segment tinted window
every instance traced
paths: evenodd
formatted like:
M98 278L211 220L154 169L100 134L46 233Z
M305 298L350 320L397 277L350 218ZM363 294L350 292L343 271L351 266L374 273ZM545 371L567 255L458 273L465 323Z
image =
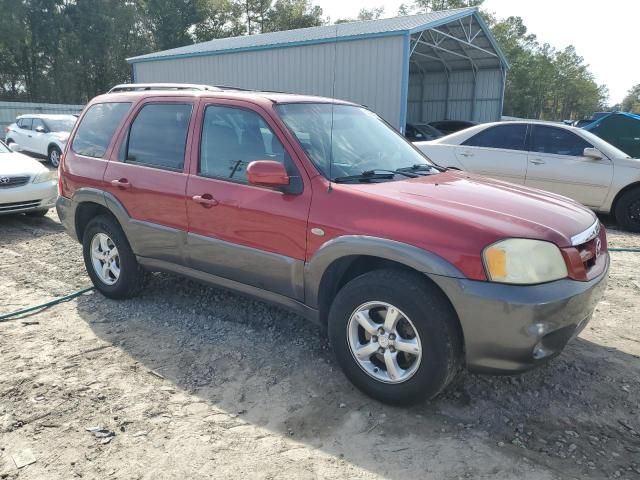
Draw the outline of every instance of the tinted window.
M523 124L515 125L501 125L492 127L482 131L463 142L463 145L479 147L484 147L504 149L515 150L525 150L525 142L527 125Z
M575 156L583 156L583 149L593 147L590 143L573 133L569 131L558 128L535 125L531 141L531 151L541 153Z
M142 164L175 170L183 170L187 134L192 108L192 104L148 104L142 108L131 125L129 134L127 147L126 162Z
M83 118L75 134L72 146L73 151L81 155L89 156L99 158L103 157L120 122L131 106L131 103L104 103L92 105Z
M297 174L285 149L266 122L257 113L247 110L238 108L217 106L208 106L205 112L201 141L200 164L199 173L204 176L230 179L246 183L247 179L246 168L249 163L256 160L271 160L283 163L291 176Z

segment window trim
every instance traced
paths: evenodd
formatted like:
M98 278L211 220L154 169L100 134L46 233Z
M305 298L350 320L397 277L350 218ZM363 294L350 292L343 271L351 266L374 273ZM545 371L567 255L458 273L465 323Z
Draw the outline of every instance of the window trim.
M180 173L186 173L187 160L188 158L187 153L189 142L189 135L194 117L195 105L195 101L165 100L154 99L149 101L140 103L127 123L126 129L118 150L118 157L117 159L120 163L151 168L155 169ZM191 110L189 120L186 130L182 168L177 168L146 163L145 162L131 161L127 161L131 128L144 108L149 105L170 105L168 104L185 105L191 105ZM124 145L124 158L120 158L120 153Z
M110 159L108 153L112 152L112 147L117 139L123 124L127 119L131 111L134 102L130 101L105 101L103 102L97 102L87 106L81 117L75 122L72 138L69 139L69 150L75 154L83 157L107 161ZM118 123L110 140L106 147L103 156L98 157L78 152L75 150L74 146L78 133L87 114L95 105L103 105L106 104L127 104L128 108Z
M484 129L476 133L462 142L459 146L462 147L477 148L481 148L497 150L506 150L512 152L523 152L527 154L529 146L528 142L529 130L529 125L525 123L505 123L503 124L498 124ZM494 146L486 146L470 145L465 142L467 142L478 136L501 127L508 127L511 126L520 126L524 127L524 137L522 147L522 149L517 149Z
M532 149L534 144L534 138L536 131L539 127L542 131L542 129L547 128L553 130L559 130L574 136L591 146L587 148L597 148L588 141L579 135L569 130L564 129L553 125L546 125L532 124L532 127L530 135L529 148L529 153L533 154L542 155L552 155L560 157L583 158L585 157L582 155L573 155L556 153L544 152L539 152ZM602 154L607 158L606 155Z
M239 185L284 193L297 194L301 194L304 190L304 182L299 169L285 143L273 127L261 113L251 107L243 105L220 103L213 101L208 101L202 104L202 111L199 128L198 147L198 154L195 169L195 176L208 179L223 181ZM274 137L278 139L284 150L290 159L291 166L295 169L297 175L300 179L300 187L299 191L291 192L287 192L287 186L280 188L270 187L252 184L248 182L226 177L203 174L201 170L202 150L202 143L204 128L204 123L206 112L208 107L221 107L247 111L256 115L265 123L272 133ZM289 175L290 178L294 177Z

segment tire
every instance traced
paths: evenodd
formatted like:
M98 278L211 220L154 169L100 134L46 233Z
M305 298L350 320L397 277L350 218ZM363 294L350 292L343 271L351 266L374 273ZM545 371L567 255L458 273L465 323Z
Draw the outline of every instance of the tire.
M51 164L53 167L58 168L60 163L60 159L62 154L62 151L57 146L53 146L49 148L48 155L48 160Z
M48 213L49 209L39 209L41 210L37 210L31 211L26 213L26 215L33 217L44 217Z
M617 202L614 214L615 214L616 221L623 229L635 232L640 232L640 187L635 187L622 195Z
M457 316L449 301L439 288L419 273L400 270L386 269L371 272L358 277L351 281L339 291L330 309L329 316L329 337L338 362L348 378L355 386L368 395L384 403L403 405L415 403L434 398L443 391L461 369L463 358L462 335ZM382 355L376 352L367 363L374 368L368 373L353 353L352 340L353 334L351 316L360 308L366 308L373 303L380 302L389 304L388 313L393 306L405 317L409 318L421 346L419 356L408 356L394 348L388 347L406 360L412 358L413 363L407 361L400 372L408 373L413 369L411 376L401 381L376 378L372 375L390 376L381 358L386 358L387 351ZM381 321L385 311L373 308L368 313L370 319L379 314ZM358 338L366 331L357 324ZM376 337L378 345L382 344L385 334ZM368 343L375 343L372 336Z
M132 298L140 293L144 285L145 272L139 265L126 237L119 224L113 217L106 215L101 215L91 220L85 229L83 236L83 253L86 269L96 289L109 298L118 299ZM101 245L100 239L104 239L106 235L107 242L111 250L103 249L105 262L97 260L101 265L107 262L105 252L114 252L113 247L117 248L117 252L111 260L113 266L107 270L108 283L102 274L97 271L93 261L97 259L92 253L94 239ZM117 267L118 275L114 273Z

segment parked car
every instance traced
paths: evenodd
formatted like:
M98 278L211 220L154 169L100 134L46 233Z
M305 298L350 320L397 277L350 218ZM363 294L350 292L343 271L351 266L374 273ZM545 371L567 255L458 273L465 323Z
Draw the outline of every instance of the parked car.
M583 128L587 130L613 145L630 156L636 158L640 158L640 114L624 112L614 112L602 117Z
M424 123L413 124L407 123L405 129L405 137L412 142L417 141L427 141L442 137L444 134L428 124Z
M441 132L445 135L463 130L470 127L477 125L477 122L468 121L460 120L444 120L431 122L428 124Z
M556 123L518 121L483 124L438 140L416 144L431 160L444 167L459 169L560 194L571 198L598 212L613 214L620 226L632 231L640 231L640 160L634 159L602 139L583 129Z
M51 171L34 159L13 151L4 143L0 141L0 215L23 213L34 216L45 216L49 209L54 207L57 195L57 175L55 171Z
M47 158L54 167L58 167L60 159L71 130L78 119L72 115L22 115L16 118L16 122L7 127L5 137L7 144L17 144L19 150Z
M87 271L96 288L109 298L126 299L141 292L145 271L173 272L260 298L289 308L326 328L338 361L351 381L370 396L389 403L408 403L435 396L443 390L462 366L478 372L511 373L530 369L558 354L586 325L605 288L609 261L605 231L592 211L564 197L459 172L445 171L429 162L412 144L368 109L349 103L325 98L273 93L229 91L219 88L166 91L157 86L147 91L114 91L91 100L72 133L60 167L59 218L71 236L81 242Z
M585 126L590 124L594 122L594 120L590 119L579 119L581 120L577 120L571 123L571 125L578 128L582 128Z

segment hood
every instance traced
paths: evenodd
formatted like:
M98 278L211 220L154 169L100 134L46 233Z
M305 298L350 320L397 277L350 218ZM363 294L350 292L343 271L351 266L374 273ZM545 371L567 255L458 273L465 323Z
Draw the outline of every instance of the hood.
M588 229L597 219L594 213L575 201L559 195L483 177L465 172L447 171L440 174L412 179L355 186L374 195L381 195L397 203L408 205L421 212L429 213L432 219L464 226L466 234L476 236L486 242L490 242L509 237L540 239L554 242L560 247L571 246L571 237Z
M42 172L47 171L47 168L38 161L21 153L12 152L10 153L0 153L0 176L5 176L14 175L18 176L25 175L32 176Z

